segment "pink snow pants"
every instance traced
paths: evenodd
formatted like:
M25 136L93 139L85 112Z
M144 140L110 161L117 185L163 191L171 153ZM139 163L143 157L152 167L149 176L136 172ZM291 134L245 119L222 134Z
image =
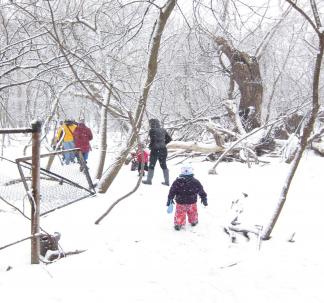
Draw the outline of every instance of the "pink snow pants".
M197 203L187 204L180 204L176 203L176 209L174 219L174 225L184 226L186 223L186 214L188 217L188 221L190 224L193 223L197 223L198 221Z

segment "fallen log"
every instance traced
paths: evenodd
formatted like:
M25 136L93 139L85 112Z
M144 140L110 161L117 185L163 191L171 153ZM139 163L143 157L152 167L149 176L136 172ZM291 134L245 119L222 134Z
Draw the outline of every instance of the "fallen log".
M324 156L324 142L320 141L321 142L312 142L311 145L311 149L312 149L316 152L322 156Z
M181 149L184 151L190 151L206 153L216 152L220 152L224 151L224 147L220 146L217 145L213 143L211 144L205 144L205 143L189 141L190 142L175 141L171 141L167 146L168 150L177 149Z

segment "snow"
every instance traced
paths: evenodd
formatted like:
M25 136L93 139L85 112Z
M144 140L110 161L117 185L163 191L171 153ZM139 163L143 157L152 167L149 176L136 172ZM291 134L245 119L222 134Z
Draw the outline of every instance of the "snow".
M227 224L232 201L242 197L242 192L248 193L248 197L240 202L244 210L241 218L242 224L252 225L257 224L266 225L277 202L288 170L288 165L277 159L265 159L272 164L254 165L250 168L240 163L220 163L217 175L208 175L208 171L213 164L196 159L190 159L196 177L201 181L208 195L208 206L204 207L198 201L199 225L192 227L187 225L184 230L178 231L173 230L173 214L168 214L166 204L169 187L161 185L162 171L157 164L152 186L142 185L133 195L119 203L98 226L93 223L118 198L132 189L137 182L137 172L131 172L129 166L124 167L107 193L83 200L49 214L41 218L41 226L50 233L61 232L60 245L64 251L87 250L82 254L68 256L48 265L30 265L30 240L0 251L0 278L1 302L44 302L48 303L67 302L120 302L163 303L184 302L188 303L285 302L323 302L321 277L324 270L322 233L324 229L323 216L323 159L307 151L298 170L285 206L269 241L263 241L259 251L255 236L248 242L242 236L237 243L231 243L228 236L223 231L223 226ZM30 223L15 211L8 209L0 200L0 224L1 230L0 247L29 235ZM182 159L177 158L168 162L171 181L179 175ZM97 154L94 150L90 155L89 164L91 170L95 165ZM295 232L294 242L287 242Z

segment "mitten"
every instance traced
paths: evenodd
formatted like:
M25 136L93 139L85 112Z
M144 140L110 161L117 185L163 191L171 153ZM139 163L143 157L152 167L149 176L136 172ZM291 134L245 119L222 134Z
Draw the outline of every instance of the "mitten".
M170 204L174 204L174 203L173 199L169 199L167 202L166 206L170 206Z
M173 203L170 203L167 208L167 213L170 214L173 212Z
M202 200L201 198L201 203L205 206L207 206L208 205L207 200L207 198L203 198Z

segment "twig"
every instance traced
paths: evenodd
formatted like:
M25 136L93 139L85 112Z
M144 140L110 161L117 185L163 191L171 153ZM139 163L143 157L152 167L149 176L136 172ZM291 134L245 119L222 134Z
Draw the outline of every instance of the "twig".
M296 233L294 232L293 232L287 241L291 243L294 243L295 241L295 239L294 238Z
M5 203L16 210L27 219L30 220L32 220L27 216L18 208L9 202L4 199L4 198L0 196L0 199Z
M241 262L235 262L233 263L232 263L228 265L224 266L221 266L218 268L223 269L235 266L239 264Z
M26 240L28 240L34 237L37 237L41 235L41 233L37 233L37 234L32 235L28 237L22 239L11 243L4 246L0 247L0 250L2 250L9 247L22 242Z

